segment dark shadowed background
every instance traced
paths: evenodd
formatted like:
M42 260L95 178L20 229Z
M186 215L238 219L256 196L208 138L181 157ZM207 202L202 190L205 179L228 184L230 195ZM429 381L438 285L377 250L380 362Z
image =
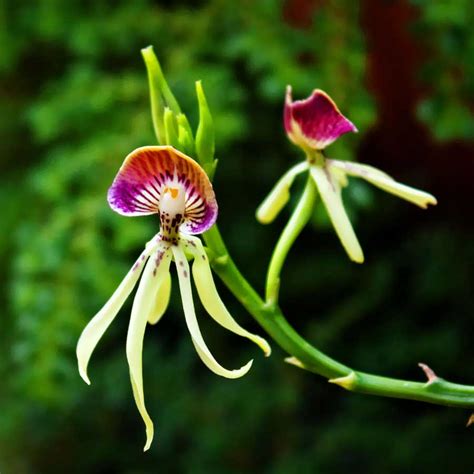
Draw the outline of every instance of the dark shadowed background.
M418 403L352 394L283 362L286 355L275 346L271 360L264 360L253 346L216 326L201 312L202 330L216 357L228 366L238 366L255 356L253 371L241 380L229 381L211 374L198 359L186 330L175 284L171 307L161 323L147 330L144 353L144 375L147 404L157 431L151 450L143 455L144 427L132 397L124 350L130 300L99 345L90 365L91 387L84 385L76 370L75 345L82 328L108 298L145 243L158 230L156 217L128 219L111 212L106 201L106 191L124 157L137 146L155 143L149 111L147 83L139 49L153 43L171 85L194 126L196 122L195 80L202 79L214 115L219 165L215 181L221 230L239 266L261 292L272 248L288 215L288 208L271 227L258 225L253 212L277 179L302 155L285 138L282 126L282 107L285 84L293 84L295 99L304 97L317 87L326 90L361 131L358 135L346 136L328 149L329 156L374 164L404 182L436 194L440 204L426 212L354 180L344 195L367 258L363 267L349 262L320 208L294 248L283 273L282 306L292 324L321 349L356 369L423 381L417 362L427 362L441 377L474 385L473 240L472 197L474 170L474 9L471 0L362 0L162 1L8 0L0 4L0 198L2 231L0 235L1 288L0 363L0 473L7 474L106 473L382 473L472 473L474 431L464 427L470 412ZM223 287L222 295L235 317L247 328L263 332Z

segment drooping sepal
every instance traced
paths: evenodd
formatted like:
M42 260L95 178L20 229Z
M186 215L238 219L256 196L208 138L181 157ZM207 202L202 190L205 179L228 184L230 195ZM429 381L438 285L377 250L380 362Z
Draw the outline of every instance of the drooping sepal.
M192 271L196 287L201 301L205 309L212 318L219 324L233 333L246 338L257 344L267 357L271 355L271 349L267 341L261 337L251 333L240 326L235 320L229 312L220 297L216 288L212 274L208 257L199 238L190 236L186 238L190 245L190 250L194 257L194 262L192 267Z
M342 200L341 189L338 179L331 172L327 167L317 166L315 165L310 167L310 171L333 226L343 246L352 261L359 263L364 262L364 255L351 223L347 214Z
M308 169L308 162L303 162L294 166L284 175L280 179L269 194L258 208L256 212L256 217L259 222L263 224L269 224L274 220L288 201L290 197L290 189L296 176Z
M96 346L120 310L126 300L132 291L140 276L143 268L148 258L157 248L157 244L155 240L151 240L148 244L133 266L110 298L100 311L94 316L84 329L79 339L76 350L79 372L84 381L90 385L90 381L87 372L88 364L91 356Z
M350 176L361 178L369 182L375 186L389 193L399 197L420 207L426 209L428 205L436 205L437 201L435 197L428 193L403 184L396 181L386 173L371 166L354 162L350 162L328 159L327 166L332 169L342 172Z
M250 361L239 369L231 370L225 368L217 362L205 343L199 327L195 312L191 286L189 265L184 252L180 245L172 246L177 270L182 302L185 316L185 320L193 342L196 351L204 364L213 372L223 377L231 379L239 378L246 374L250 369L253 361Z
M306 150L310 149L321 150L329 145L342 135L349 132L357 132L355 125L342 114L333 100L323 91L316 88L308 99L292 101L292 93L291 86L287 86L284 113L284 124L287 135L292 142Z
M166 245L162 244L155 254L152 255L145 266L144 272L134 299L127 335L126 352L130 373L131 384L135 402L145 424L146 430L146 440L144 451L148 450L151 444L154 433L153 423L147 411L145 404L143 380L142 367L142 361L143 341L147 322L154 308L154 298L156 295L156 288L164 278L169 271L169 266L171 258L171 250Z

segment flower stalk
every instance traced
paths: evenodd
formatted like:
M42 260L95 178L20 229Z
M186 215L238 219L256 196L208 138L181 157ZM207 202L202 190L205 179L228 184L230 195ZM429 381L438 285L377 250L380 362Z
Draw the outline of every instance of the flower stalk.
M228 252L218 228L215 225L204 234L204 239L209 249L208 255L212 255L211 266L227 287L261 326L284 351L293 356L299 363L298 365L306 370L327 378L330 382L348 390L354 392L386 397L414 400L447 406L474 409L474 387L450 382L439 377L434 381L418 382L380 376L354 370L332 358L319 350L301 336L287 321L280 307L276 304L269 304L262 299L238 269Z
M280 284L280 274L287 256L293 244L310 219L316 198L316 189L312 179L308 178L305 188L301 197L282 233L276 245L272 255L267 274L266 287L266 300L268 304L272 305L277 303Z

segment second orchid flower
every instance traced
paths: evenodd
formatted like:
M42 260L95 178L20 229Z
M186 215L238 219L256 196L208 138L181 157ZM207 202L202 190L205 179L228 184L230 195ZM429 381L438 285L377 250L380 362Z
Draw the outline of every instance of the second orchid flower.
M332 99L322 90L314 90L310 97L304 100L293 101L291 87L287 86L284 114L284 125L288 138L305 152L307 160L292 167L277 183L274 188L257 210L257 219L264 224L272 222L289 199L289 190L296 176L305 171L309 171L324 204L333 226L343 246L351 260L361 264L364 260L363 252L344 207L341 191L347 184L347 176L361 178L387 192L413 203L423 208L437 203L435 197L430 194L397 182L387 174L369 165L326 158L322 151L342 135L349 132L357 132L356 126L342 114Z

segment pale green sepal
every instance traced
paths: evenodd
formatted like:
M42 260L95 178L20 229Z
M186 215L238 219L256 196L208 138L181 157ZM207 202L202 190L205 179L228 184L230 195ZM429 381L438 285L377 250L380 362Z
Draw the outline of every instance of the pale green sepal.
M201 81L196 81L196 91L199 107L199 124L197 129L195 142L196 148L196 153L198 160L212 180L212 175L215 170L215 162L214 158L215 148L215 138L213 121L203 89Z
M160 90L160 77L162 77L161 69L152 47L150 46L141 50L142 56L146 66L148 78L150 95L152 118L155 134L160 145L166 145L166 136L163 119L165 103Z
M191 128L187 119L185 115L181 113L182 114L178 114L176 118L178 127L178 140L180 145L179 149L189 156L195 156L195 147L193 135Z
M178 127L181 126L188 132L191 139L194 143L193 133L191 127L187 118L185 114L184 113L180 113L176 115L176 119L178 124Z
M197 246L191 248L195 251L195 256L192 270L195 283L200 299L205 309L212 318L220 325L237 335L247 338L259 346L267 358L271 353L271 349L267 341L260 336L250 333L239 325L230 314L221 299L217 291L212 274L208 258L201 242L199 238L191 237L187 238Z
M176 118L173 112L169 107L165 107L164 114L164 123L166 134L166 145L170 145L175 148L179 149L179 145L178 132L177 127Z
M96 315L91 320L84 329L78 341L76 350L79 372L83 380L90 385L90 381L87 373L87 369L90 358L96 346L103 335L116 316L133 289L150 254L155 251L157 247L156 243L150 242L120 284L108 301Z
M290 188L296 176L308 169L309 164L305 161L294 166L281 177L272 190L259 207L256 212L256 217L259 222L263 224L271 223L276 217L288 201L290 197Z
M126 349L127 358L130 371L130 376L135 402L145 424L146 430L146 443L143 451L148 450L151 444L154 432L153 423L145 407L142 368L142 355L144 335L148 318L153 308L154 300L156 293L156 286L159 285L169 270L169 265L171 254L169 247L162 246L148 261L146 265L133 303L127 336Z
M148 324L154 325L161 319L165 312L169 304L170 297L171 293L171 284L172 286L171 276L168 271L157 289L156 296L154 301L154 305L150 314L148 318Z
M186 323L194 345L198 354L205 365L213 372L225 378L233 379L241 377L249 371L253 361L249 361L246 365L236 370L230 370L226 369L219 364L212 355L205 343L198 325L194 307L190 278L190 269L183 250L180 244L172 247L177 270L183 307Z
M178 102L171 91L162 71L160 64L154 52L152 45L142 49L141 51L147 67L151 74L153 80L152 85L156 90L160 92L167 106L176 114L182 113Z
M382 171L368 165L352 162L348 162L336 160L327 160L329 167L343 171L349 175L364 179L379 188L385 191L410 202L422 208L426 209L429 204L436 205L437 201L433 195L409 186L400 183L396 181L390 176Z
M347 215L342 199L340 186L338 180L331 174L331 170L325 166L313 165L310 168L311 175L315 182L330 219L337 234L350 259L358 263L362 263L364 259L363 253L350 221Z

